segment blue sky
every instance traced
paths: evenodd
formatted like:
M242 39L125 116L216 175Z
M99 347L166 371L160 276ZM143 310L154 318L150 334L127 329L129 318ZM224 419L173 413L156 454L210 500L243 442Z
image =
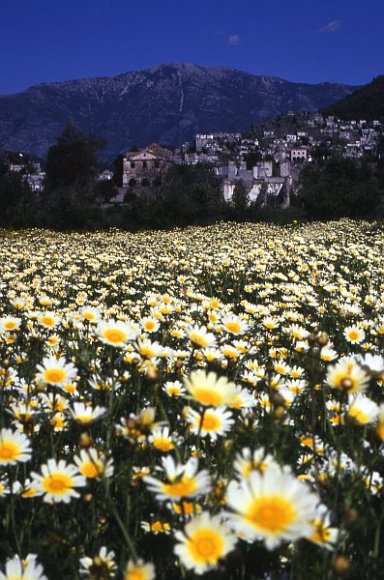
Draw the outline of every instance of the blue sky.
M271 75L298 82L334 81L357 85L369 82L373 77L384 73L384 0L286 0L119 0L1 0L0 25L0 94L15 93L38 83L98 76L107 76L169 62L184 62L236 68L255 74Z

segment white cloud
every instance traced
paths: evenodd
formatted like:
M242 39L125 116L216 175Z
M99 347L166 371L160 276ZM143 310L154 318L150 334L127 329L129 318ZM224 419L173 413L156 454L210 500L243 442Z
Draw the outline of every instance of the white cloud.
M324 26L319 29L319 32L323 34L332 34L336 32L341 28L343 24L342 21L338 20L334 20L329 22Z
M232 35L229 35L227 41L228 45L231 46L236 46L240 44L241 40L240 36L236 34Z

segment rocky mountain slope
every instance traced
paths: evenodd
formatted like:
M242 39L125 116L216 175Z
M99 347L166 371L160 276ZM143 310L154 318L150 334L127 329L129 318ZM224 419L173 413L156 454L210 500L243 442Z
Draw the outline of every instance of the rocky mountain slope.
M83 131L93 133L107 141L102 154L103 158L113 158L120 152L125 151L134 144L141 146L154 142L172 145L177 145L192 139L196 132L225 131L240 131L267 118L288 110L298 111L303 110L312 111L321 109L351 93L355 87L331 83L323 83L314 85L289 82L276 77L258 76L232 69L183 64L167 64L135 72L130 72L113 77L40 84L20 93L0 97L0 145L3 149L25 151L43 157L67 121L71 120Z

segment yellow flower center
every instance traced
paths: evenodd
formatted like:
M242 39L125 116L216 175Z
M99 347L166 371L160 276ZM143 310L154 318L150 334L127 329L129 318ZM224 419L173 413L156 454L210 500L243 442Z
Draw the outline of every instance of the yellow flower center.
M355 330L350 330L347 335L347 338L351 341L355 341L359 339L360 335L359 331Z
M88 478L95 478L102 474L103 472L103 465L99 460L97 463L91 462L93 461L88 461L83 463L80 468L80 472L85 476Z
M57 367L59 368L54 368L46 369L43 376L45 382L50 383L54 383L54 384L63 382L67 375L67 370L66 372L63 368Z
M142 357L149 358L154 357L156 354L154 350L154 349L149 346L141 345L139 349L140 354Z
M217 531L210 528L201 528L194 533L189 539L188 544L189 551L192 557L196 562L203 563L209 563L214 564L220 559L224 551L224 541L221 535Z
M86 424L92 421L93 419L92 415L82 414L78 414L74 416L75 420L83 424Z
M162 488L165 495L172 497L186 497L190 495L196 491L197 487L195 479L192 479L186 476L179 481L174 483L168 484L163 484Z
M10 320L6 321L5 321L3 325L6 330L10 330L10 331L15 329L16 327L17 329L17 325L16 321Z
M156 438L153 442L153 446L157 449L164 452L167 452L175 448L173 442L166 438Z
M384 423L380 422L376 429L376 435L382 440L384 440Z
M258 528L274 533L278 533L285 530L295 519L295 512L290 502L282 496L276 495L271 496L265 496L255 499L252 503L246 515L247 519Z
M129 570L125 575L124 580L146 580L147 576L142 568L138 567L134 567Z
M23 490L22 494L21 494L23 498L30 498L35 497L37 492L35 488L32 488L28 487Z
M198 387L192 391L193 396L196 401L204 405L211 406L217 406L223 404L224 400L222 394L214 390L208 388L202 387Z
M313 522L315 526L315 531L311 534L310 539L315 542L317 543L324 544L329 541L331 535L329 531L322 521L316 520Z
M345 370L339 372L334 375L333 380L336 388L351 393L356 392L359 388L360 384L357 378L352 374L351 375L352 369L349 364L348 366L349 368Z
M224 345L221 350L224 356L232 360L238 360L236 359L240 356L239 355L238 351L234 348L230 347L225 347Z
M15 442L11 440L2 440L0 443L0 462L6 463L11 462L17 460L20 455L20 446Z
M167 522L163 522L159 520L158 520L151 522L150 527L151 531L156 533L165 532L170 530L170 526Z
M53 317L46 315L45 315L40 318L40 320L41 324L47 327L54 327L55 325L55 320Z
M175 512L176 513L180 514L191 515L195 513L195 511L199 511L199 506L191 502L185 501L183 501L179 503L174 503L173 502L172 507Z
M234 334L238 334L240 333L242 328L240 323L236 321L230 321L225 324L225 326L226 330Z
M351 408L348 412L348 414L357 424L362 425L369 423L369 416L361 410L360 410L356 408Z
M205 413L204 417L203 418L202 427L205 431L212 432L216 431L221 427L222 423L221 419L217 416L213 414L211 414Z
M168 387L166 392L167 392L168 395L173 396L177 396L181 394L181 390L180 387L176 386L171 386L173 387Z
M43 479L42 484L43 489L48 493L55 495L63 495L67 493L72 487L73 482L71 477L64 473L58 472L54 472L48 476Z
M156 328L156 323L154 321L150 320L149 320L145 322L144 326L145 330L150 331L154 330L155 326Z
M117 344L125 341L127 337L125 332L121 329L117 328L108 328L104 330L103 334L103 338L108 342L112 344Z
M87 311L83 313L83 315L84 319L88 321L94 321L96 318L95 314L93 312Z
M189 336L191 342L198 346L202 347L206 347L207 346L209 342L204 335L202 335L196 332L192 332Z

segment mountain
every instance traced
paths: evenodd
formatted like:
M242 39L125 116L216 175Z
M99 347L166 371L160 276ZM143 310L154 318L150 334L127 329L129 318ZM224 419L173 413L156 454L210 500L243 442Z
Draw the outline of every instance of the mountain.
M356 90L351 94L340 100L323 110L325 114L338 116L339 118L348 120L353 119L379 120L384 118L384 74L375 78L368 84Z
M233 69L209 67L183 63L162 65L136 72L130 72L112 77L39 84L20 93L0 97L0 143L3 148L28 152L43 157L69 119L81 130L105 138L107 143L102 153L103 157L111 159L134 144L141 146L154 142L172 145L177 145L192 139L196 132L240 131L287 110L319 110L351 93L354 87L335 83L308 84L288 82L279 78L253 75Z

